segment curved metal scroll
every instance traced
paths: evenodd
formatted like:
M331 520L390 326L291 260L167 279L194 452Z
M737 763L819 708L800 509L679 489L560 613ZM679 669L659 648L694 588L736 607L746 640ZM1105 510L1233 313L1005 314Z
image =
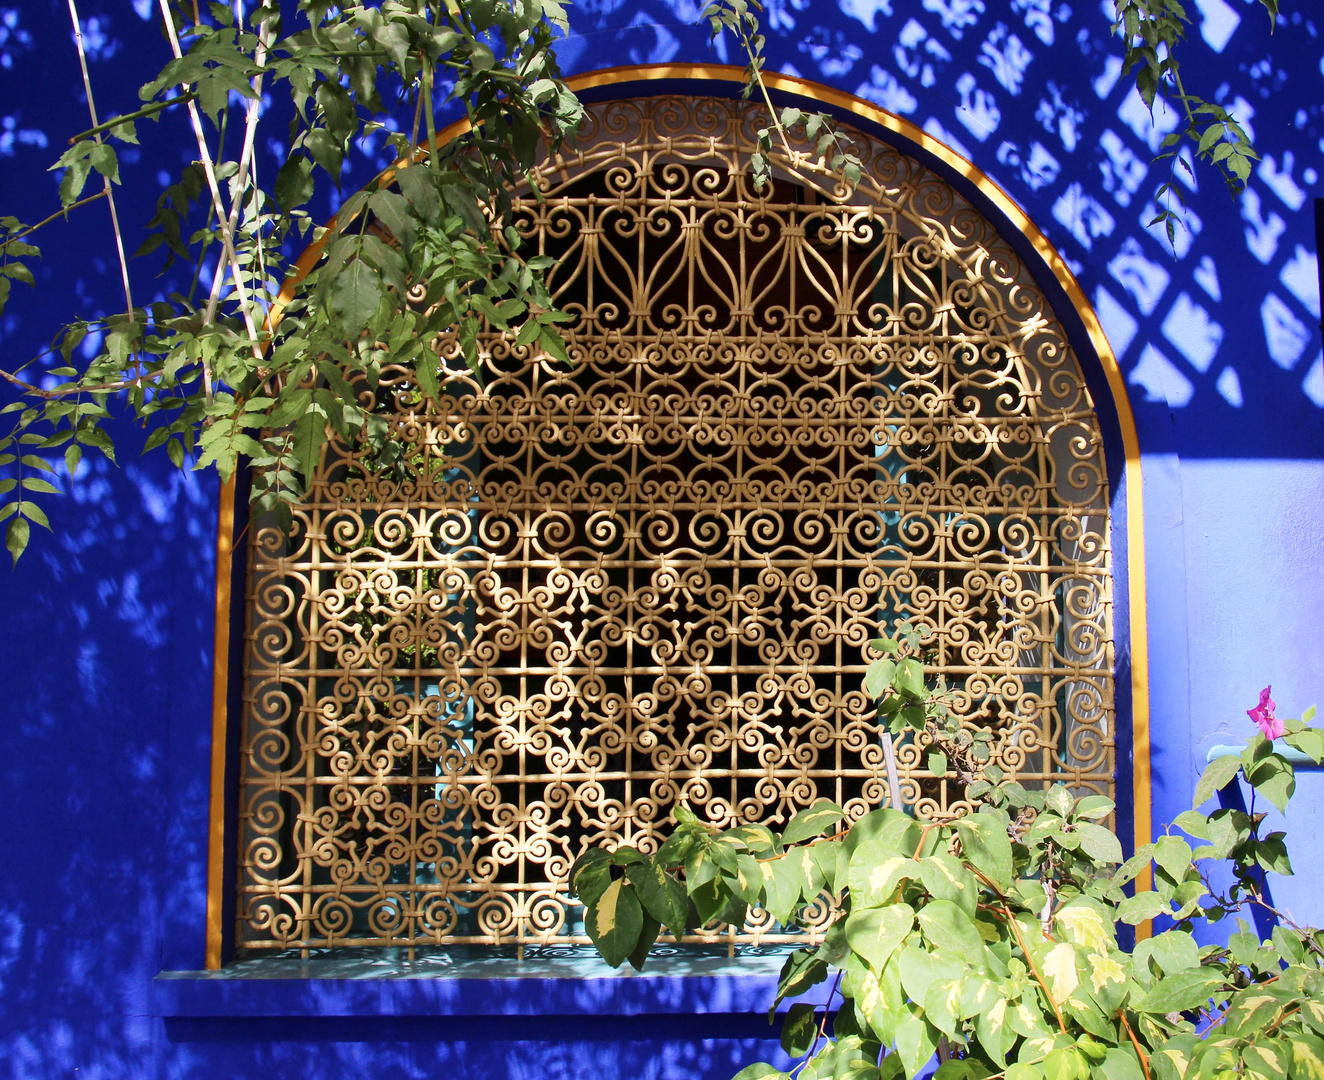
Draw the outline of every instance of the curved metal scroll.
M995 731L994 762L1024 780L1110 792L1114 767L1109 501L1099 426L1076 360L1041 292L990 225L937 176L882 143L854 132L866 176L852 191L817 169L803 146L775 161L775 183L758 193L742 167L762 123L757 109L724 100L658 98L593 107L575 150L549 163L518 213L527 244L558 259L551 278L560 307L573 314L570 367L494 333L485 335L482 384L445 347L440 401L425 404L401 372L389 369L364 399L395 426L398 461L370 475L355 446L328 455L288 536L261 526L251 535L238 941L245 949L438 943L555 943L585 940L564 880L583 848L606 841L653 847L680 799L717 824L783 820L821 796L857 815L888 800L879 728L859 687L871 636L902 618L918 625L967 722ZM908 739L896 751L906 800L923 816L962 812L957 783L926 773L924 746ZM743 940L783 940L783 930L752 916Z

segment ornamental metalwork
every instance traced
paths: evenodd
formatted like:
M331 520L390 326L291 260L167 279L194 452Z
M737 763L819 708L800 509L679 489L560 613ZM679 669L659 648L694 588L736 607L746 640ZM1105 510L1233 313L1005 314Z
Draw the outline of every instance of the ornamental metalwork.
M853 817L889 799L878 723L860 688L870 637L904 619L923 629L926 658L947 676L961 717L994 733L993 762L1024 781L1111 792L1114 754L1108 488L1099 426L1077 360L1041 290L989 221L923 165L865 134L850 130L865 176L853 189L824 172L800 143L774 157L774 183L758 192L745 168L762 115L740 102L664 97L594 106L575 149L548 162L517 214L528 247L557 258L550 278L569 323L569 366L497 333L483 335L481 381L444 345L440 400L425 400L398 370L364 396L394 427L395 464L366 463L362 446L328 452L288 535L260 520L250 530L237 928L242 949L477 943L536 945L586 940L565 878L575 856L601 842L655 846L682 799L713 823L780 822L821 796L837 800ZM903 795L925 817L962 812L961 788L929 773L922 739L898 746ZM736 941L776 941L788 936L756 913Z

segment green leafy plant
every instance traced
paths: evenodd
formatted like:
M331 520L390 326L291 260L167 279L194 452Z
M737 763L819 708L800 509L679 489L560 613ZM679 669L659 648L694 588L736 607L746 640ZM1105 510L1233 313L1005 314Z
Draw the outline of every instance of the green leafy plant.
M405 366L425 396L435 396L446 358L459 356L477 373L479 332L503 333L564 363L570 359L544 279L549 261L523 252L510 216L513 191L530 183L536 163L577 131L583 107L561 78L554 46L570 25L558 0L394 0L333 6L314 0L285 5L156 0L173 59L145 80L134 106L102 120L87 66L76 3L69 4L91 126L74 134L51 168L58 173L58 209L31 226L0 216L0 311L12 301L12 283L33 286L34 234L69 215L104 201L113 227L124 295L123 309L101 318L72 320L55 331L48 349L20 364L0 363L0 378L19 394L0 411L0 523L15 563L28 546L32 525L50 527L39 500L54 494L58 457L71 475L88 449L114 457L112 410L121 409L149 431L146 449L164 448L177 467L214 468L227 479L245 458L254 466L253 500L285 521L328 442L367 442L374 462L392 462L388 425L361 405L360 388L375 388L385 365ZM1244 182L1256 154L1245 132L1223 108L1185 92L1176 58L1188 18L1176 0L1113 0L1127 67L1151 109L1161 94L1176 102L1186 122L1167 139L1167 154L1186 141L1235 186ZM763 78L765 56L756 0L714 0L701 12L715 33L732 32L747 57L746 97L758 95L769 113L749 162L758 189L771 182L774 141L799 166L857 180L861 164L829 115L775 107ZM195 158L161 195L136 252L192 267L188 287L147 305L135 304L126 224L119 219L114 188L129 182L115 145L136 143L139 122L186 123ZM338 185L352 149L364 140L385 140L399 156L398 166L344 201L332 223L315 229L305 208L320 174ZM255 147L270 140L274 111L261 108L264 96L288 94L294 119L276 136L289 150L275 176L258 176ZM436 118L450 111L462 113L468 128L441 146ZM409 131L393 130L394 98L413 106ZM1177 219L1170 182L1158 194L1171 236ZM292 267L286 251L311 238L310 261ZM788 132L801 130L811 150L793 151ZM74 361L88 341L100 342L88 361ZM1275 18L1277 0L1260 0Z
M585 904L588 933L607 962L642 967L663 926L678 938L690 927L741 923L757 907L787 927L804 927L807 907L827 901L835 913L818 943L788 955L769 1016L795 998L783 1017L781 1041L799 1079L893 1080L918 1076L937 1055L939 1080L1283 1080L1324 1076L1324 932L1297 925L1267 899L1263 871L1291 874L1282 832L1260 835L1265 815L1227 807L1204 813L1198 807L1238 776L1283 810L1294 788L1293 766L1263 734L1256 734L1240 756L1217 759L1200 779L1195 808L1182 814L1164 835L1127 858L1109 823L1115 805L1101 794L1078 794L1061 785L1031 791L987 764L965 789L973 811L952 821L922 821L888 806L848 823L841 808L823 799L796 815L780 833L760 824L719 831L678 806L676 829L654 853L627 847L589 850L572 869L571 886ZM874 643L886 655L869 669L865 685L893 733L907 729L951 742L941 692L926 690L923 667L897 639ZM1324 734L1309 725L1314 709L1301 720L1284 720L1284 741L1318 762L1324 755ZM789 1074L769 1062L742 1069L736 1080L786 1080ZM1236 924L1226 944L1199 945L1195 929ZM1270 939L1261 941L1246 921L1258 909L1278 921ZM1164 929L1150 937L1136 932L1159 918Z

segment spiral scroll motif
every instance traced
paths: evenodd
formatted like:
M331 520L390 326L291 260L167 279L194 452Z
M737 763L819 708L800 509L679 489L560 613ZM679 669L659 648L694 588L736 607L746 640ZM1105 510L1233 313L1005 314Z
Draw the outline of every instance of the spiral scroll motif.
M516 204L527 249L555 256L550 282L569 323L570 367L496 332L484 335L481 383L443 342L440 400L424 402L403 371L388 367L362 401L393 424L398 456L369 470L363 446L328 451L287 536L259 519L250 530L238 918L243 949L467 943L550 944L586 940L565 880L572 861L590 844L628 842L653 850L681 799L717 825L781 821L822 796L857 816L888 798L878 727L860 688L871 636L904 618L922 628L928 660L948 678L964 721L993 731L994 761L1023 781L1111 792L1115 747L1108 484L1099 425L1075 356L1043 294L992 226L944 181L895 149L852 131L865 179L849 190L801 157L776 159L772 187L756 192L742 167L762 119L754 107L720 100L658 98L594 106L576 146L542 167L542 198ZM923 741L898 746L904 794L923 816L948 817L966 808L956 782L928 774ZM780 940L788 935L755 912L743 940Z

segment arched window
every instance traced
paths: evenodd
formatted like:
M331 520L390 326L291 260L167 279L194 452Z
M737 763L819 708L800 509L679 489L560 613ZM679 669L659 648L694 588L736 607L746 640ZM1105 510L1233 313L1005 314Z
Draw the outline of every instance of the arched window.
M658 97L593 105L578 143L543 168L540 197L517 204L527 249L556 257L550 279L568 323L569 366L495 332L482 338L482 380L445 347L439 401L425 401L401 370L385 369L366 399L393 424L400 453L394 466L370 473L355 446L328 453L288 536L257 521L250 530L236 941L244 950L456 943L550 944L584 939L565 877L582 849L606 841L652 845L681 799L714 824L783 820L821 796L857 815L888 801L879 726L860 688L870 637L904 619L922 630L928 660L945 674L967 723L993 732L993 762L1024 781L1112 792L1115 759L1109 497L1100 428L1077 360L1046 298L991 223L934 172L875 138L848 128L865 172L853 190L810 165L807 145L774 157L772 186L756 191L746 167L761 116L749 105L713 98ZM962 790L927 771L924 745L908 739L897 750L905 796L922 816L960 813ZM778 940L779 927L753 921L745 940Z

